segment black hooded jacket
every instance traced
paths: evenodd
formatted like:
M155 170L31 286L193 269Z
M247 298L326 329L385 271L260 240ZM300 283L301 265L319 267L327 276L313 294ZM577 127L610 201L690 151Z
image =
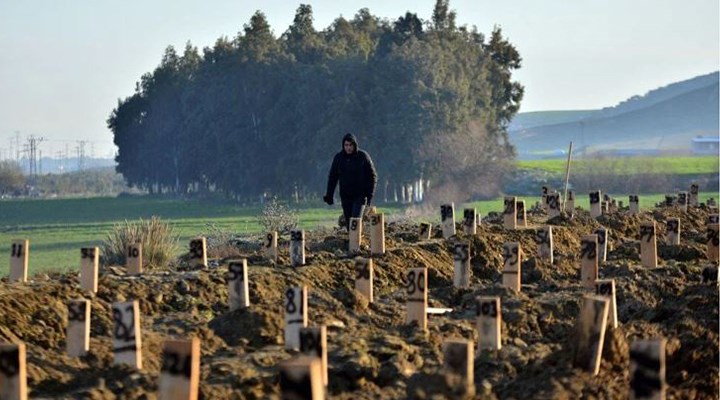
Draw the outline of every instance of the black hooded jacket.
M377 182L377 174L370 156L364 150L359 150L356 138L351 134L346 134L343 138L343 142L350 141L354 146L354 150L351 154L347 154L343 149L335 155L329 174L326 195L332 197L337 183L340 182L340 195L341 199L350 199L363 197L367 197L368 203L374 195Z

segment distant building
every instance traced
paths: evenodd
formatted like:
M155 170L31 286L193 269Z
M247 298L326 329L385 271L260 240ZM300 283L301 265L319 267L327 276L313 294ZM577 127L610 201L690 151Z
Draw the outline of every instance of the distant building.
M720 150L720 136L708 137L699 136L692 139L692 150L693 154L702 155L718 155Z

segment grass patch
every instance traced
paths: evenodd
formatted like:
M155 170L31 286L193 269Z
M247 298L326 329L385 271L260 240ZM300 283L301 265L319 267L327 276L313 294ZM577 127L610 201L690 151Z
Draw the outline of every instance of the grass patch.
M718 173L718 157L711 156L693 157L645 157L572 160L570 173L584 171L606 172L610 174L635 174L646 173L688 175ZM524 169L535 169L556 174L565 174L566 159L552 159L550 160L522 160L516 162L517 167Z

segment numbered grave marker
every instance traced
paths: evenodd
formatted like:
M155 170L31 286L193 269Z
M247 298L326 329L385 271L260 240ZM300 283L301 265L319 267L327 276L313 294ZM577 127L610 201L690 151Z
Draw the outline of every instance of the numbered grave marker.
M668 218L666 224L666 243L669 245L680 245L680 218Z
M690 207L698 207L699 205L699 200L698 196L699 192L699 186L696 184L691 184L688 199L688 203Z
M706 241L707 247L706 254L708 259L713 263L717 263L720 255L719 246L719 224L714 223L707 226L707 232Z
M407 324L417 323L418 327L423 330L427 329L427 268L413 268L408 271L406 278L407 308Z
M518 292L521 290L521 265L520 261L521 257L521 250L519 242L509 242L504 244L503 251L503 260L504 264L503 275L503 286Z
M538 246L538 254L540 258L547 261L551 264L553 263L553 241L552 226L545 226L540 228L536 231L535 240Z
M576 328L577 345L575 351L573 362L576 367L582 368L590 372L594 375L598 375L603 347L609 309L609 303L608 299L599 296L585 295L582 299L581 309Z
M605 297L609 300L609 310L608 323L613 329L617 328L618 324L617 314L616 293L616 287L614 279L610 279L606 280L595 280L595 295Z
M290 250L291 266L296 267L305 265L305 239L304 230L296 230L290 232L291 237L290 244Z
M18 240L13 240L11 245L10 260L10 266L9 281L12 282L18 281L19 282L26 282L27 278L29 253L29 240L20 239Z
M547 201L547 211L549 218L553 218L559 216L561 212L561 201L559 193L552 193L547 195L546 199Z
M362 237L362 218L350 218L349 225L349 254L356 254L360 252L360 248Z
M91 304L89 300L72 300L67 303L68 311L68 322L66 330L66 348L69 357L79 357L83 356L89 351L90 339L90 326Z
M99 247L91 247L89 248L81 248L80 274L79 279L81 289L88 291L92 293L97 293L98 287L99 254Z
M479 218L476 209L472 208L464 209L463 214L463 225L464 233L470 235L475 235L477 232L477 227L479 222Z
M710 214L707 219L707 224L713 224L720 223L720 215L718 214Z
M370 216L370 222L371 230L370 234L371 244L371 254L376 255L385 255L385 232L384 213L375 213Z
M317 357L321 361L322 381L324 386L328 386L328 370L327 347L327 331L326 326L322 325L322 326L309 327L301 328L300 333L300 350L302 354L313 357Z
M374 300L373 295L373 281L374 275L373 260L359 257L355 258L355 288L356 292L365 297L369 303L373 303Z
M136 300L129 302L117 302L112 304L112 312L114 323L113 338L114 364L126 364L136 369L142 369L141 334L139 302Z
M454 210L454 203L447 204L441 205L441 227L444 239L448 239L456 234Z
M657 264L656 232L655 220L651 222L644 222L640 224L640 249L642 266L650 268L655 268Z
M639 206L639 196L637 195L630 195L629 198L629 214L631 215L635 215L639 214L640 211Z
M231 312L241 308L246 308L250 306L249 297L248 270L246 258L241 260L230 261L228 265L228 272L226 279L228 285L229 301L229 306Z
M686 192L679 192L677 198L677 202L679 207L681 211L686 212L687 212L688 208L688 193Z
M567 193L567 198L564 205L564 211L570 215L571 218L574 215L575 205L575 195L574 191L570 190Z
M420 224L419 235L419 239L422 240L429 240L431 236L431 232L432 228L431 224L427 223L422 223Z
M592 218L596 218L602 215L601 200L601 191L595 191L589 193L590 207L590 215Z
M548 211L547 204L547 196L549 193L549 188L546 186L542 186L541 189L541 203L542 209L545 213L546 212Z
M603 214L608 214L610 210L610 203L607 201L602 201L601 204L601 209Z
M454 338L444 340L443 344L444 362L444 369L447 374L452 374L460 377L463 387L462 393L474 393L474 351L472 341L465 339Z
M308 323L307 308L307 290L306 286L288 288L285 293L285 349L300 349L300 329L306 327Z
M136 243L128 246L126 250L126 263L127 273L130 275L137 275L143 273L143 266L142 243Z
M26 347L24 343L0 343L0 399L15 400L27 400L27 381L26 358Z
M664 205L667 207L674 207L676 204L676 197L673 195L665 195L665 201Z
M277 231L268 232L265 236L265 239L263 243L263 251L264 257L274 263L277 263L278 257L278 236Z
M190 265L194 267L207 267L207 241L205 237L202 237L191 240L189 246Z
M520 226L525 227L527 226L527 219L525 206L525 202L524 200L520 200L516 202L516 226Z
M665 339L657 339L653 340L635 340L630 346L630 400L664 400L666 388L665 349L666 342Z
M503 213L504 223L504 227L507 229L515 229L517 222L517 201L516 197L504 197L504 209Z
M197 400L199 392L200 364L200 341L197 337L189 340L165 340L163 345L162 362L159 384L159 400Z
M478 354L483 350L501 350L501 325L502 321L500 304L500 297L488 297L478 296L476 299L476 325L479 337L478 344Z
M598 256L597 252L598 244L598 236L593 234L594 235L586 235L581 238L581 251L580 255L581 263L581 285L587 288L593 288L595 280L598 279Z
M454 270L453 285L457 288L464 288L469 287L470 283L471 268L470 267L470 242L465 243L457 243L453 245Z
M325 397L324 388L322 380L322 372L321 361L315 357L303 356L299 356L289 360L285 360L279 364L280 374L280 388L282 400L323 400Z
M607 261L608 243L609 231L605 228L597 228L594 232L595 235L597 235L598 243L598 261L603 262Z

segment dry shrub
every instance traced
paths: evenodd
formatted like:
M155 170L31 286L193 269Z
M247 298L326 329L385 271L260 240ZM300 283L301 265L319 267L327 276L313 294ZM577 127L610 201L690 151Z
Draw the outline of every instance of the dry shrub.
M148 269L165 267L178 251L178 238L173 229L170 225L161 221L159 217L153 217L149 220L127 221L115 225L103 243L103 254L102 259L103 265L125 265L127 248L130 244L142 243L143 265Z
M298 225L298 217L295 211L280 203L276 197L272 197L264 206L260 216L258 218L258 223L263 226L266 232L276 231L281 234L288 234L291 230L295 230Z

